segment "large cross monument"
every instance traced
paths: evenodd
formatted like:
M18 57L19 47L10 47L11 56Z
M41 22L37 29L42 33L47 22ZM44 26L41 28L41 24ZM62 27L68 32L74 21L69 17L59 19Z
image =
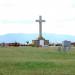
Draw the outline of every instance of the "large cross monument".
M39 20L36 20L36 22L39 22L39 35L38 39L43 39L42 34L42 22L45 22L45 20L42 20L42 16L39 16Z
M49 40L45 40L45 38L43 38L42 33L42 22L45 22L45 20L42 20L42 16L39 16L39 20L37 20L35 21L39 23L39 35L37 39L36 40L32 40L32 43L36 46L40 46L49 45Z

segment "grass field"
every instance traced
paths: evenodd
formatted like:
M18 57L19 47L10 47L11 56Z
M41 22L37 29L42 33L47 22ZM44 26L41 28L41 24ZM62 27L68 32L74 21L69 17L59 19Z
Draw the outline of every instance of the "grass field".
M72 48L70 51L66 52L62 52L64 51L59 52L56 47L44 48L27 47L6 47L8 48L4 47L0 47L0 75L75 75L75 48Z

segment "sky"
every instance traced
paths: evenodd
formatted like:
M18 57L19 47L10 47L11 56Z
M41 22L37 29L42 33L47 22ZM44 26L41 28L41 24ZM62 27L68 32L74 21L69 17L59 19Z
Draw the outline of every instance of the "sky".
M43 28L42 26L43 33L47 33L62 34L75 35L75 0L0 0L0 35L11 33L27 33L25 34L32 33L38 33L39 31L39 23L35 22L36 19L39 19L40 14L41 15L43 20L46 20L46 22L42 24Z

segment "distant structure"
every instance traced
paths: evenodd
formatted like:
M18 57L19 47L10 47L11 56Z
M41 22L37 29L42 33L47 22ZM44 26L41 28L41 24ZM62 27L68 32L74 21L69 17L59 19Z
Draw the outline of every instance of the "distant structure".
M64 51L69 50L70 50L71 46L71 42L66 40L62 42L63 49Z
M16 47L23 46L27 46L25 44L17 43L19 42L16 42L12 43L0 43L0 46L3 47L12 47L10 46Z
M36 20L36 22L39 22L39 35L37 39L36 40L32 40L32 44L36 46L42 46L49 45L49 40L45 40L45 38L43 38L42 33L42 22L45 22L45 20L42 20L42 16L39 16L39 20Z

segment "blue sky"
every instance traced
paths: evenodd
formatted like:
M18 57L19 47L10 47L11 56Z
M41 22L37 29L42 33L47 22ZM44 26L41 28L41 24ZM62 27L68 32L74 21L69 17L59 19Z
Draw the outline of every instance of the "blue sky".
M35 22L35 20L39 18L40 15L42 15L42 18L47 21L44 23L43 24L43 33L48 33L63 34L75 35L75 0L0 0L0 35L10 33L38 33L38 27L39 29L38 25L39 27L38 23Z

